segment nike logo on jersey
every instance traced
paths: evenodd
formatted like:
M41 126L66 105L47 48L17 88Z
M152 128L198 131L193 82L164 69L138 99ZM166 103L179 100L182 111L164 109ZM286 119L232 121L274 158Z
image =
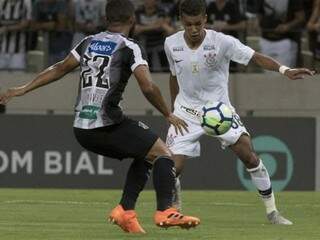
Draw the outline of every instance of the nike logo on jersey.
M184 60L174 60L176 64L177 63L182 62Z

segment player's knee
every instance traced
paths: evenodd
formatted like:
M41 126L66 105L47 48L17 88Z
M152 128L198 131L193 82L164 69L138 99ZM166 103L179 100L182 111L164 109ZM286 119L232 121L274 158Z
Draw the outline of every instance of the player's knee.
M152 162L156 161L154 160L161 156L166 157L172 159L172 153L168 147L166 145L161 139L158 139L155 144L154 144L150 150L147 155L147 159L151 162Z
M161 149L160 148L159 152L157 152L155 157L164 156L168 158L172 159L172 154L170 150L166 147Z
M258 157L254 152L250 152L247 156L243 157L242 160L247 169L255 168L259 165L259 161L260 161Z
M179 167L175 167L176 169L176 176L180 176L180 175L182 172L182 168L178 166Z
M168 147L164 144L163 143L160 147L159 145L159 149L158 147L156 152L155 150L154 157L156 158L160 156L164 156L169 158L172 159L172 153Z
M184 162L178 161L174 158L173 159L175 163L176 173L177 177L178 175L179 177L182 172L184 167Z

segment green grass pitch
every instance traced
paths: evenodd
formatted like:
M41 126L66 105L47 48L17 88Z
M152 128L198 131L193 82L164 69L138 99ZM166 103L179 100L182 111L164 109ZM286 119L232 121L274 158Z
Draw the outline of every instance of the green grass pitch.
M235 191L183 191L184 202L183 207L185 213L201 217L201 224L197 229L183 230L178 228L160 229L153 224L153 217L155 206L154 191L147 191L142 193L136 208L141 222L147 233L146 235L129 235L123 232L116 226L105 221L105 213L110 211L114 207L121 195L121 190L72 190L50 189L0 189L0 240L7 240L90 240L101 239L105 240L132 239L164 240L192 239L201 240L205 239L232 240L320 240L320 192L282 192L276 194L278 207L284 215L295 223L291 226L280 226L270 225L266 220L263 205L255 192Z

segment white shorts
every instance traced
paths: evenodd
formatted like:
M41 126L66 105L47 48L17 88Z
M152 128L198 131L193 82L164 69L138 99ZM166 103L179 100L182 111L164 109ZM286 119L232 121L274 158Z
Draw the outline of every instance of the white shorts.
M188 124L188 128L189 132L184 131L184 135L179 134L181 133L176 134L174 126L172 124L169 128L166 140L167 145L174 154L179 155L184 155L190 157L196 157L200 156L200 144L199 140L201 136L205 134L205 132L201 127L199 118L197 116L197 112L182 106L178 107L175 106L174 114L184 120ZM236 112L234 112L234 120L231 127L229 131L222 135L214 136L216 138L221 142L221 146L223 149L230 145L235 144L241 135L245 134L250 135L241 121L240 118Z

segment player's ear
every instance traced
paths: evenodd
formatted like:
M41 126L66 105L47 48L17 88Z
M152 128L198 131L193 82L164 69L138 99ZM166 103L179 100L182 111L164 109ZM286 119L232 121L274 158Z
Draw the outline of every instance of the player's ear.
M206 25L207 21L207 14L205 14L204 18L204 22Z

